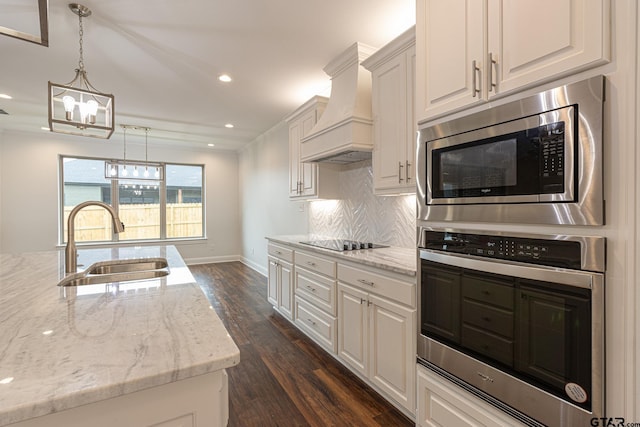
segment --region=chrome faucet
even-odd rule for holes
[[[77,252],[74,235],[75,233],[74,223],[77,213],[82,209],[88,206],[98,206],[102,207],[108,211],[112,217],[114,233],[119,233],[124,231],[124,225],[120,220],[115,210],[112,206],[102,202],[96,201],[86,201],[75,206],[70,213],[68,218],[67,233],[67,244],[65,250],[65,270],[66,274],[75,273],[77,272]]]

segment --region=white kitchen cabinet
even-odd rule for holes
[[[292,249],[270,243],[268,246],[268,259],[269,263],[268,270],[268,291],[267,300],[282,314],[292,320],[294,304],[293,297],[293,260],[294,252]]]
[[[417,0],[416,43],[417,54],[416,107],[417,121],[421,122],[487,101],[495,97],[520,90],[605,63],[610,57],[610,30],[609,23],[610,1],[604,0]]]
[[[418,405],[416,419],[416,425],[422,427],[454,426],[459,427],[524,427],[522,423],[440,376],[418,364],[417,373]]]
[[[84,427],[88,425],[99,427],[126,426],[181,427],[222,427],[228,425],[228,379],[225,369],[139,391],[57,412],[9,425],[13,427]]]
[[[362,65],[372,72],[372,100],[374,149],[372,156],[374,194],[393,194],[415,192],[415,156],[416,134],[415,105],[415,27],[413,27],[362,62]]]
[[[332,199],[338,197],[337,171],[329,165],[322,165],[302,162],[300,158],[300,147],[301,139],[308,134],[322,114],[328,101],[326,97],[315,96],[305,103],[286,119],[289,126],[289,196],[293,199],[302,199],[323,198]]]
[[[415,347],[416,319],[415,300],[407,294],[415,290],[415,285],[366,270],[339,264],[338,271],[338,356],[349,366],[368,380],[389,397],[412,413],[415,409]],[[414,305],[406,306],[395,301],[395,291],[397,287],[400,302],[411,301]]]
[[[303,251],[297,251],[295,261],[295,323],[304,332],[328,351],[335,355],[337,349],[336,288],[336,261]]]

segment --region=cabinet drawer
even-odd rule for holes
[[[316,255],[298,251],[296,254],[296,265],[321,274],[334,278],[336,277],[336,262],[322,258]]]
[[[304,296],[306,300],[312,303],[319,308],[335,316],[336,314],[336,280],[329,278],[300,268],[296,270],[296,277],[295,284],[296,294]]]
[[[514,343],[510,340],[501,338],[495,335],[474,328],[467,325],[463,325],[462,330],[462,345],[477,351],[503,363],[513,368]]]
[[[294,250],[278,245],[269,242],[268,247],[268,254],[280,259],[290,262],[293,262],[293,258]]]
[[[299,296],[295,296],[295,301],[296,307],[295,314],[295,322],[301,330],[314,340],[333,354],[337,354],[337,341],[336,337],[337,327],[337,322],[336,318],[320,310]]]
[[[469,324],[473,326],[502,336],[506,338],[512,339],[514,331],[514,317],[512,312],[483,304],[470,300],[463,300],[462,309],[462,317],[463,323]]]
[[[463,275],[462,282],[462,293],[463,299],[472,299],[510,310],[514,308],[514,290],[513,283],[494,280],[492,278],[479,275]]]
[[[351,284],[365,290],[404,304],[411,307],[415,307],[416,301],[416,291],[415,284],[399,280],[361,269],[339,264],[338,267],[338,280]]]

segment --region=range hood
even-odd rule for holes
[[[372,127],[373,123],[371,104],[371,73],[359,64],[377,50],[360,43],[355,43],[326,66],[324,70],[331,78],[332,82],[331,93],[326,109],[316,124],[301,141],[301,162],[328,162],[342,164],[355,162],[371,158],[371,152],[373,148]]]

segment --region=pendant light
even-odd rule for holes
[[[108,179],[124,180],[134,182],[139,180],[146,181],[163,181],[165,176],[164,171],[164,164],[156,162],[148,162],[148,134],[151,128],[128,125],[120,125],[123,130],[123,160],[112,160],[105,163],[105,178]],[[145,132],[145,161],[140,161],[127,159],[127,130],[137,131],[142,130]],[[155,169],[153,176],[148,170]]]
[[[68,5],[71,11],[79,17],[79,60],[74,79],[70,82],[65,84],[48,83],[49,89],[49,107],[48,118],[50,131],[55,132],[108,139],[114,131],[114,95],[101,93],[92,86],[87,77],[87,72],[84,65],[83,52],[83,18],[90,16],[92,12],[89,8],[79,4],[72,3]]]

